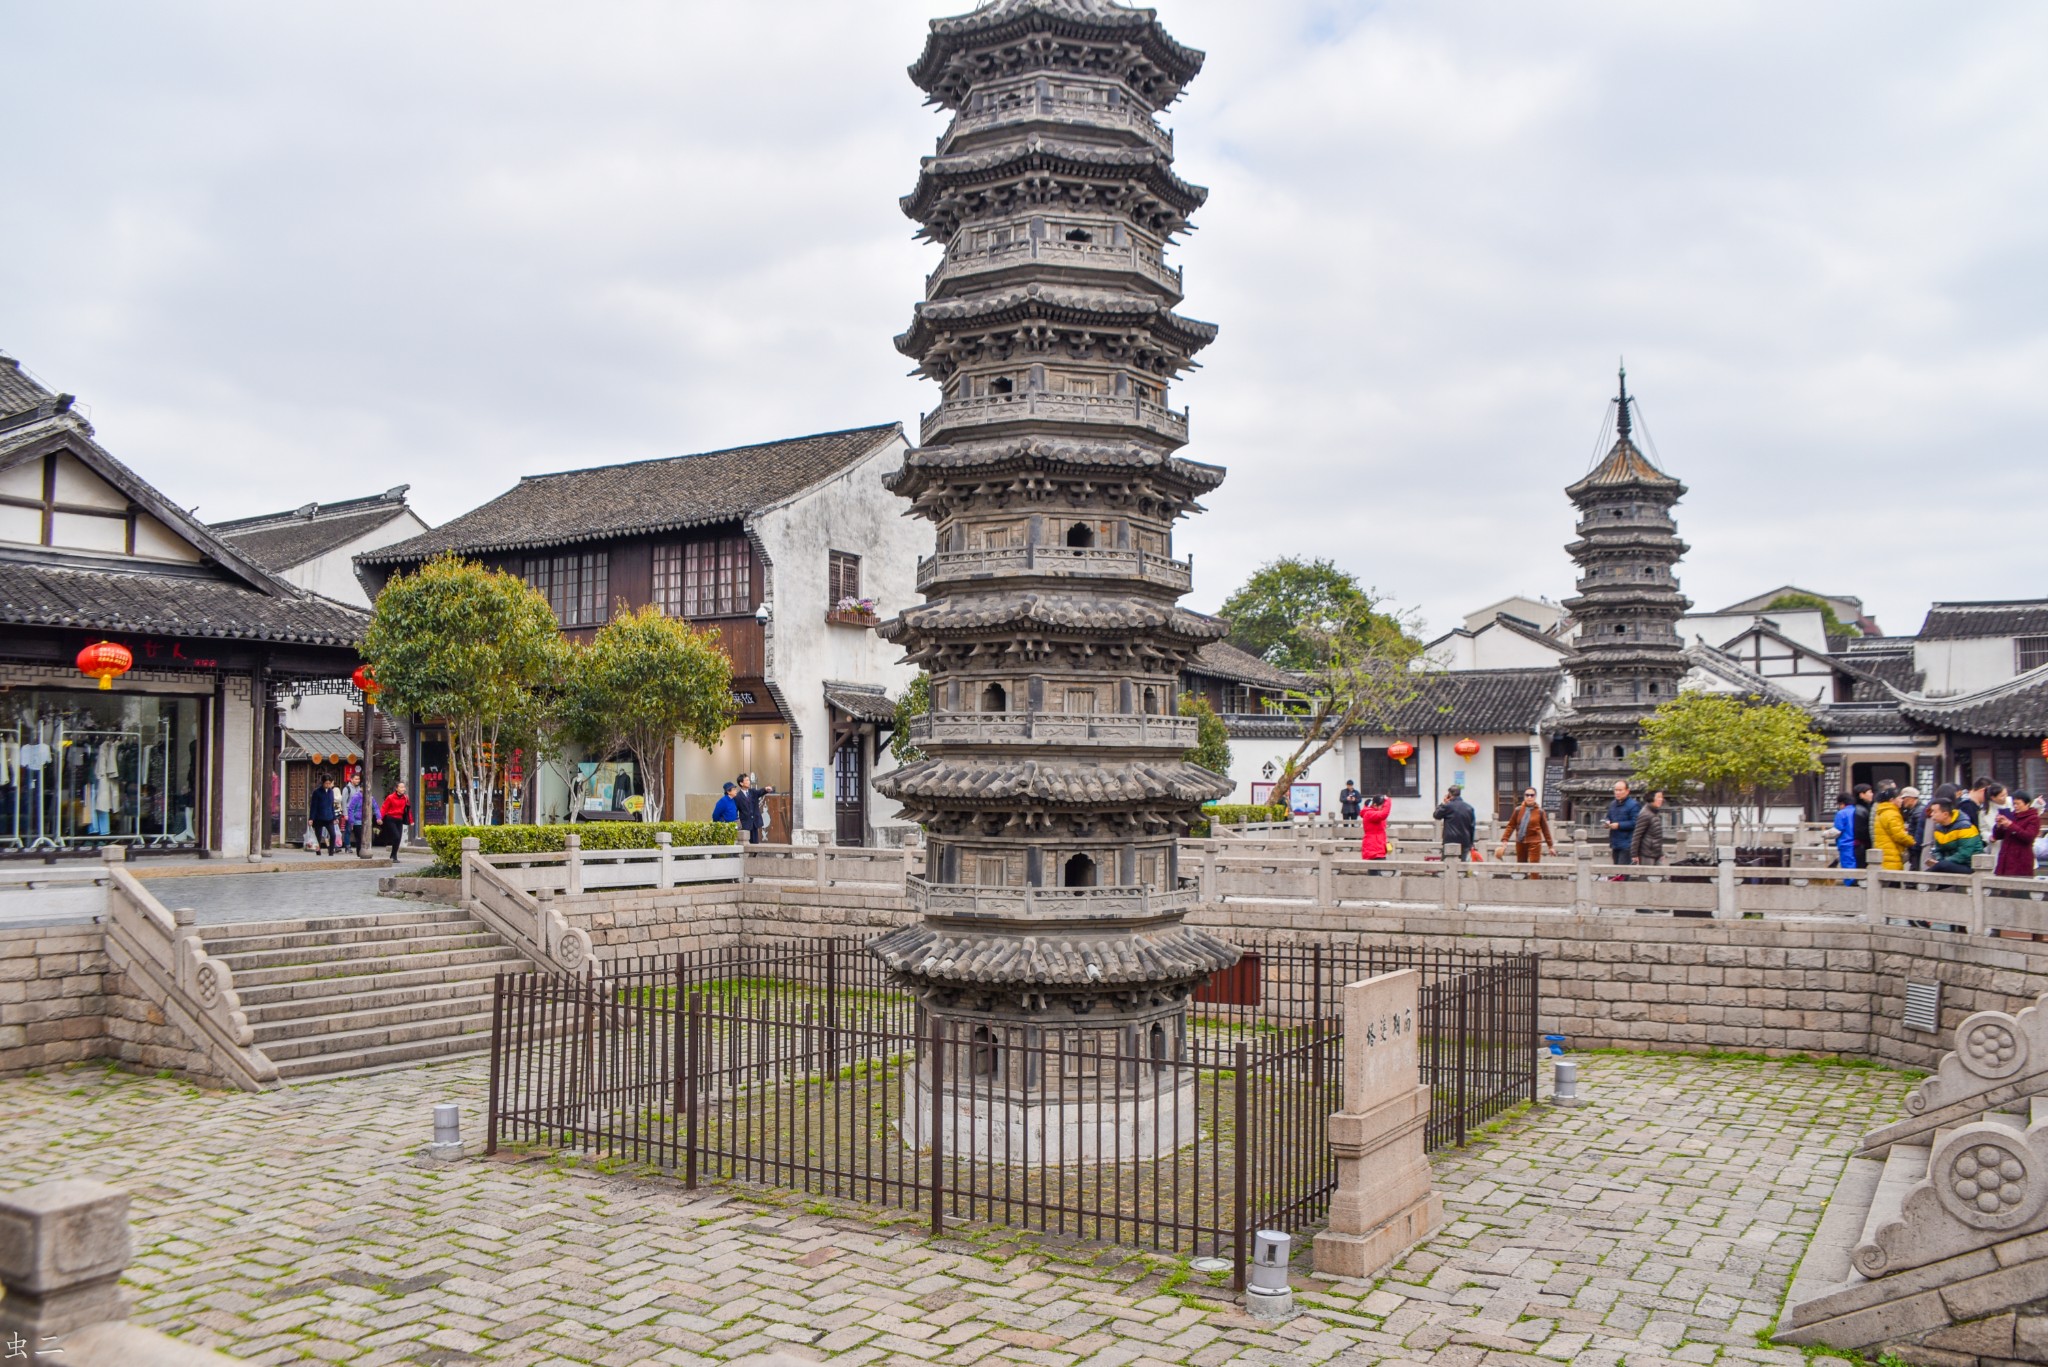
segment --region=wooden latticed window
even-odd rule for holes
[[[608,619],[608,553],[600,551],[527,559],[523,578],[545,597],[563,627],[597,626]]]
[[[2015,637],[2016,670],[2023,673],[2048,663],[2048,636]]]
[[[665,615],[689,618],[742,615],[753,610],[751,545],[744,537],[730,537],[656,547],[653,558],[653,600]]]
[[[829,554],[828,575],[828,605],[835,607],[850,600],[858,600],[861,596],[861,576],[860,557],[856,554],[832,550]]]

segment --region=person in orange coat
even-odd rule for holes
[[[1361,858],[1370,861],[1386,859],[1388,852],[1387,825],[1392,810],[1386,795],[1374,795],[1360,810],[1359,817],[1362,827]]]
[[[1533,787],[1526,790],[1522,802],[1503,823],[1503,838],[1497,857],[1504,860],[1510,843],[1514,846],[1517,863],[1538,863],[1546,846],[1555,855],[1554,839],[1536,791]]]

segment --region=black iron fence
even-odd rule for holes
[[[746,1182],[925,1213],[934,1232],[967,1221],[1231,1260],[1241,1281],[1251,1230],[1301,1230],[1322,1220],[1337,1175],[1325,1125],[1343,1101],[1342,985],[1397,968],[1421,969],[1421,1080],[1430,1086],[1429,1146],[1462,1143],[1470,1128],[1535,1095],[1538,957],[1249,943],[1240,965],[1204,985],[1184,1021],[1164,1020],[1159,1031],[1076,1032],[1027,1024],[978,1026],[924,1016],[855,939],[821,939],[611,964],[602,977],[501,974],[494,990],[488,1141],[571,1150],[674,1170],[690,1188],[708,1180]]]

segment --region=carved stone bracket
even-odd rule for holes
[[[240,1047],[246,1048],[254,1045],[254,1032],[241,1005],[228,965],[207,954],[199,937],[188,927],[181,927],[182,935],[177,941],[175,979],[181,989],[227,1037]]]
[[[1956,1028],[1953,1048],[1942,1058],[1936,1070],[1914,1087],[1905,1103],[1906,1118],[1866,1134],[1860,1153],[1881,1156],[1894,1143],[1926,1143],[1937,1130],[1969,1120],[1985,1111],[2016,1104],[2023,1107],[2025,1098],[2048,1090],[2048,996],[2014,1015],[2003,1011],[1980,1011],[1965,1018]]]
[[[1926,1176],[1904,1194],[1899,1216],[1883,1224],[1870,1241],[1857,1247],[1851,1258],[1857,1271],[1874,1278],[1948,1258],[2048,1226],[2048,1124],[2021,1131],[1995,1121],[1978,1121],[1958,1127],[1932,1149]]]

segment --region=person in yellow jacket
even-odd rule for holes
[[[1882,867],[1889,870],[1905,870],[1907,855],[1914,843],[1898,801],[1898,792],[1895,786],[1888,783],[1879,788],[1877,804],[1872,809],[1871,837],[1874,850],[1881,855]]]

